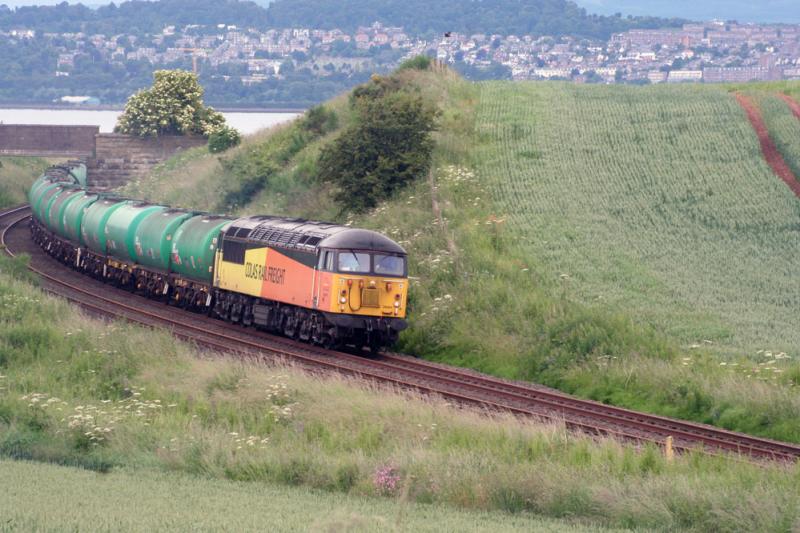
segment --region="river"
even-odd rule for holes
[[[94,125],[99,126],[101,132],[112,132],[118,116],[121,114],[121,110],[50,109],[0,108],[0,123],[7,124],[64,125]],[[228,124],[246,135],[294,119],[299,113],[271,112],[223,112]]]

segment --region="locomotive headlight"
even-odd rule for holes
[[[394,304],[395,307],[398,308],[400,307],[400,303],[399,301],[395,301]]]
[[[344,304],[344,303],[348,302],[347,301],[346,297],[341,297],[340,299],[340,303]]]

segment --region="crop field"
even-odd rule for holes
[[[763,92],[755,92],[748,95],[754,97],[769,131],[770,136],[786,162],[796,177],[800,180],[800,119],[794,116],[788,105],[776,95]]]
[[[553,285],[560,285],[565,294],[589,305],[620,310],[680,341],[684,349],[702,348],[720,353],[753,356],[764,351],[797,354],[800,338],[796,311],[800,305],[796,267],[800,262],[800,203],[763,161],[757,139],[736,101],[723,88],[699,86],[635,88],[567,85],[483,83],[477,113],[478,154],[476,164],[482,179],[490,188],[498,210],[518,245]],[[788,140],[797,127],[789,114],[780,123],[787,139],[782,146],[795,161],[800,155],[796,141]]]
[[[105,474],[61,466],[0,460],[0,481],[4,488],[4,497],[0,499],[0,531],[189,531],[349,531],[353,532],[418,531],[531,531],[577,533],[610,530],[498,512],[460,511],[442,506],[411,504],[402,501],[348,496],[294,487],[235,482],[146,470],[142,471],[122,470]]]

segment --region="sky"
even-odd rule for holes
[[[668,17],[679,17],[694,20],[706,20],[717,19],[728,20],[735,19],[741,22],[771,22],[800,23],[800,0],[573,0],[589,12],[601,14],[611,14],[619,12],[625,15],[650,15]],[[36,4],[41,5],[54,5],[64,0],[0,0],[0,4],[5,4],[11,7]],[[102,0],[83,0],[85,4],[91,6],[107,3]],[[258,4],[267,5],[270,0],[255,0]]]

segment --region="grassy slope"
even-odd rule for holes
[[[0,208],[25,203],[26,192],[31,183],[44,171],[49,164],[47,160],[39,158],[15,157],[1,157],[0,162]]]
[[[339,212],[326,188],[313,182],[315,152],[332,134],[299,150],[244,212],[271,212],[345,221],[386,232],[408,249],[412,276],[411,327],[401,338],[401,349],[504,376],[540,381],[587,397],[786,440],[800,441],[800,399],[794,390],[800,379],[800,365],[791,359],[798,345],[792,318],[798,295],[793,283],[798,254],[795,224],[799,204],[767,168],[744,114],[724,89],[712,87],[583,87],[545,83],[472,85],[448,73],[404,72],[405,80],[439,103],[443,113],[431,175],[363,217]],[[179,165],[138,186],[164,199],[208,188],[208,184],[236,182],[237,176],[192,170],[210,159],[205,155],[184,168]],[[263,136],[228,157],[249,159],[278,151],[287,128]],[[176,188],[158,188],[172,176],[190,176]],[[342,98],[333,104],[346,124]],[[441,209],[441,218],[431,209],[434,194]]]
[[[0,461],[0,482],[6,489],[0,504],[3,531],[188,531],[350,531],[354,532],[413,531],[494,531],[575,532],[602,531],[597,528],[498,512],[467,512],[446,507],[360,497],[349,497],[328,492],[268,484],[244,483],[151,471],[122,470],[106,474],[58,466],[22,462]]]
[[[542,524],[535,516],[572,519],[573,523],[618,527],[734,531],[738,530],[781,531],[800,524],[800,472],[797,467],[760,466],[694,454],[667,463],[655,448],[634,449],[615,442],[568,435],[560,425],[541,425],[507,416],[488,417],[456,410],[442,401],[416,397],[381,388],[371,389],[342,378],[309,376],[289,367],[269,368],[202,356],[166,333],[88,319],[63,302],[50,298],[17,277],[24,275],[21,264],[2,259],[0,271],[0,456],[78,466],[101,472],[126,470],[117,477],[98,482],[93,488],[132,483],[122,494],[98,496],[115,508],[98,522],[125,525],[136,507],[167,491],[180,495],[196,487],[200,503],[229,490],[240,491],[242,498],[254,499],[260,490],[185,478],[162,479],[157,473],[133,474],[143,470],[189,473],[205,478],[267,483],[263,490],[293,494],[274,485],[288,485],[358,496],[350,502],[329,497],[322,507],[341,501],[350,509],[363,509],[363,498],[383,495],[404,502],[446,504],[461,508],[518,512],[519,518],[500,517],[507,525],[565,527],[569,524]],[[92,519],[94,508],[68,513],[68,498],[45,513],[31,500],[11,515],[22,527]],[[56,470],[33,470],[35,478],[18,487],[14,498],[24,499],[36,482],[63,475]],[[64,479],[47,490],[80,485],[92,475],[64,472]],[[114,503],[139,489],[157,491],[128,506]],[[375,477],[379,469],[393,468],[398,483],[395,488]],[[216,507],[203,506],[202,522],[214,524]],[[395,507],[380,502],[374,514],[385,516]],[[4,476],[21,476],[24,468],[1,468]],[[92,486],[69,491],[78,499]],[[17,506],[6,497],[0,515],[8,516],[4,506]],[[157,506],[151,519],[158,520],[163,508]]]

